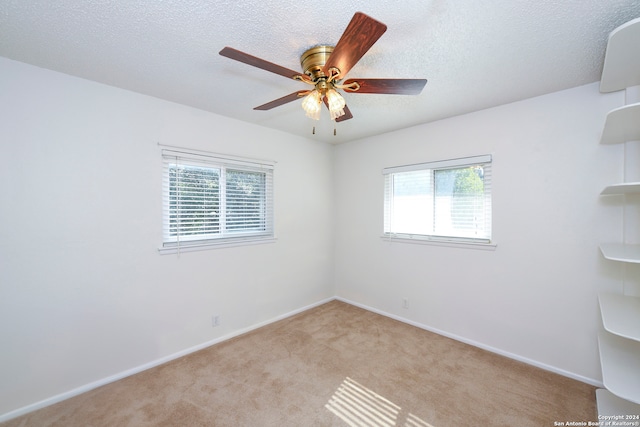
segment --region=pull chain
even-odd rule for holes
[[[335,136],[337,135],[337,131],[335,126],[334,124],[333,135]],[[316,133],[316,129],[314,125],[312,129],[312,134],[315,135]]]

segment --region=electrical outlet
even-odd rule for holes
[[[404,309],[408,309],[409,307],[408,299],[407,297],[403,297],[402,300],[402,306]]]
[[[215,315],[213,316],[212,317],[212,326],[215,327],[219,326],[220,320],[219,315]]]

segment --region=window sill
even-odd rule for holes
[[[403,243],[423,245],[429,245],[478,250],[495,251],[498,245],[494,243],[473,242],[467,241],[461,241],[442,239],[430,239],[420,238],[402,237],[384,235],[380,237],[384,241],[391,243]]]
[[[264,244],[275,243],[278,239],[274,237],[270,237],[266,238],[254,238],[238,239],[215,241],[211,241],[200,243],[188,243],[178,246],[159,247],[158,252],[162,255],[198,251],[217,249],[233,247]]]

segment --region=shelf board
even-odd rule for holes
[[[617,261],[633,263],[640,263],[640,245],[635,245],[615,243],[600,244],[600,249],[603,255],[607,259]]]
[[[620,26],[610,33],[608,40],[600,85],[600,92],[611,92],[626,89],[624,88],[640,85],[640,74],[636,71],[640,69],[640,18],[637,18]]]
[[[635,103],[622,106],[611,111],[607,114],[600,142],[602,144],[617,144],[632,141],[640,140],[640,103]],[[640,40],[637,42],[640,44]]]
[[[602,370],[603,382],[606,388],[617,396],[640,405],[640,342],[630,340],[605,332],[601,332],[598,337],[600,355]]]
[[[631,182],[627,183],[623,183],[611,185],[606,187],[601,193],[601,195],[618,195],[629,194],[640,193],[640,182]]]
[[[610,293],[600,293],[598,297],[601,311],[604,328],[609,332],[631,340],[640,341],[640,298],[618,294]]]
[[[596,397],[598,413],[600,417],[620,415],[640,415],[640,405],[628,401],[620,398],[607,390],[603,389],[596,389]]]

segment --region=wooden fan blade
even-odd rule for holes
[[[354,118],[348,107],[346,104],[344,108],[345,114],[335,119],[336,122],[340,122]]]
[[[229,47],[225,47],[218,53],[221,55],[267,71],[284,76],[285,77],[292,78],[296,76],[300,76],[302,73],[278,65],[240,51]]]
[[[358,90],[353,90],[348,88],[344,88],[345,91],[351,93],[387,94],[414,95],[419,95],[428,81],[425,79],[360,79],[356,78],[347,80],[342,84],[347,85],[356,82],[361,86]]]
[[[254,108],[254,110],[269,110],[273,108],[277,107],[301,98],[303,96],[309,93],[309,91],[299,91],[292,93],[281,98],[274,100],[270,102]]]
[[[324,66],[323,70],[326,76],[330,68],[339,68],[342,79],[349,71],[384,33],[387,29],[386,25],[360,12],[356,12],[352,19],[348,25]]]
[[[347,105],[345,105],[344,110],[344,114],[341,116],[335,119],[335,122],[341,122],[353,118],[353,116],[349,109]],[[323,101],[328,110],[329,107],[328,104],[328,101],[326,97],[324,97]]]

